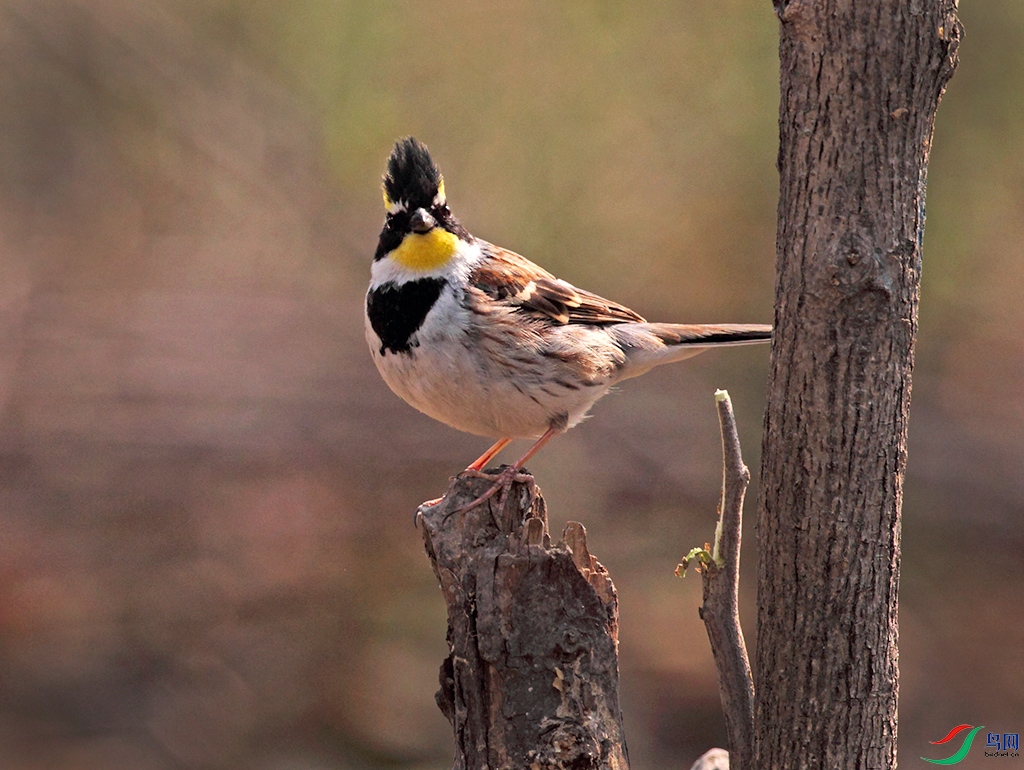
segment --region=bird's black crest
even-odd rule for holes
[[[389,200],[395,203],[402,201],[411,209],[430,206],[441,185],[442,179],[440,172],[432,159],[426,146],[411,136],[397,141],[388,161],[386,174],[384,178],[384,188]]]

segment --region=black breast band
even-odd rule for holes
[[[396,353],[409,353],[418,343],[410,340],[421,326],[427,314],[439,297],[447,282],[444,278],[425,278],[398,285],[393,282],[383,284],[368,292],[366,302],[367,314],[373,329],[381,341],[380,351],[382,355],[389,350]]]

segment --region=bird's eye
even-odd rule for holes
[[[387,214],[385,220],[385,228],[391,230],[400,230],[407,226],[409,215],[406,211],[398,211],[396,212]]]

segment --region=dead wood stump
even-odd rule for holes
[[[441,668],[437,703],[454,728],[456,770],[564,768],[574,770],[626,770],[628,763],[618,699],[617,633],[618,627],[616,592],[608,573],[587,550],[585,528],[570,522],[560,543],[552,544],[548,534],[545,502],[531,482],[515,482],[500,511],[494,498],[464,513],[459,510],[487,490],[490,482],[466,473],[454,479],[441,503],[419,509],[416,520],[447,605],[449,654]]]

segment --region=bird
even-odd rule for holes
[[[464,471],[494,480],[491,488],[465,508],[476,506],[521,477],[525,464],[554,437],[577,425],[612,387],[662,364],[686,359],[711,348],[771,341],[772,326],[761,324],[693,324],[651,323],[628,307],[572,285],[515,252],[471,235],[450,210],[443,178],[426,145],[411,136],[397,140],[388,159],[383,180],[385,220],[373,258],[365,306],[365,334],[376,369],[393,392],[419,411],[457,430],[494,439],[495,443]],[[496,474],[485,472],[486,465],[515,438],[535,441],[517,461]]]

